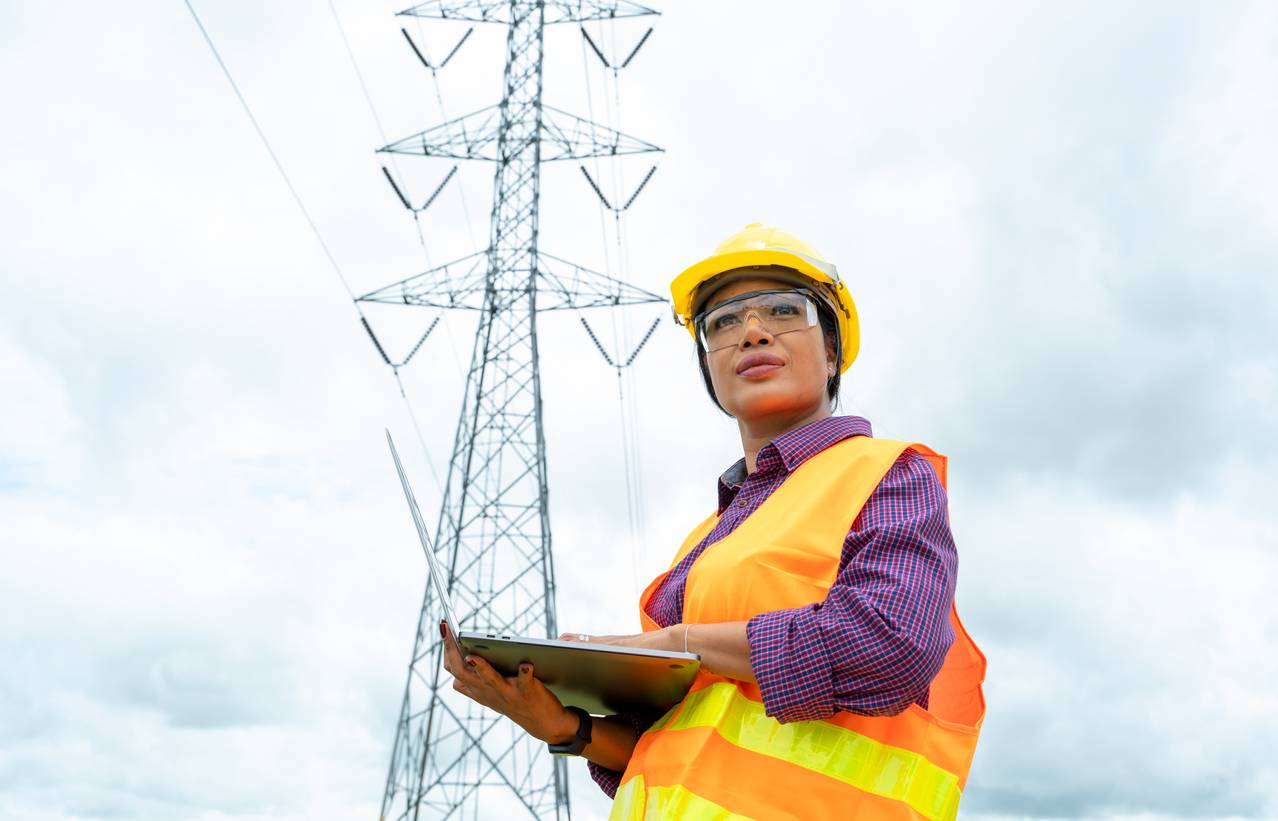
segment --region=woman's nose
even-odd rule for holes
[[[769,345],[772,340],[772,335],[757,316],[750,314],[745,321],[745,329],[742,338],[742,346],[747,348],[753,345]]]

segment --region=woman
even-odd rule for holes
[[[640,599],[642,634],[630,636],[562,636],[566,639],[696,652],[703,668],[685,699],[653,724],[631,716],[590,717],[562,706],[525,665],[509,680],[477,657],[461,658],[448,641],[445,662],[458,691],[508,716],[556,751],[585,756],[599,785],[615,797],[612,819],[829,818],[954,818],[982,724],[985,659],[963,629],[953,607],[957,560],[946,511],[945,459],[921,444],[872,439],[866,419],[832,415],[841,375],[858,354],[859,331],[854,303],[834,267],[794,235],[755,223],[727,239],[712,255],[680,274],[671,285],[676,316],[693,334],[709,396],[739,425],[744,456],[718,480],[719,509],[691,531],[667,572],[653,581]]]

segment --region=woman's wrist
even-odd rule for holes
[[[561,715],[545,723],[539,732],[528,731],[540,740],[549,743],[563,743],[571,740],[576,735],[580,720],[579,716],[565,708],[561,708]]]
[[[663,649],[673,652],[694,652],[689,643],[689,631],[692,625],[688,623],[678,623],[665,629],[666,636],[663,645]]]

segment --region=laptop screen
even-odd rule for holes
[[[444,616],[450,631],[455,638],[459,633],[459,626],[435,552],[428,536],[421,514],[406,476],[389,430],[386,430],[386,436],[399,478],[405,494],[417,531],[422,548],[425,553],[433,586],[444,612]]]

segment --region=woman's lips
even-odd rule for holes
[[[757,378],[763,376],[784,366],[784,360],[777,356],[768,354],[753,354],[744,358],[738,365],[736,371],[738,375],[744,378]]]
[[[739,376],[746,378],[751,378],[758,377],[776,370],[784,366],[775,364],[762,364],[751,367],[739,372]]]

